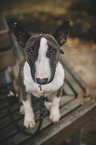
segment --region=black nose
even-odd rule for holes
[[[42,79],[38,78],[36,79],[38,84],[46,84],[48,82],[48,78],[44,78]]]

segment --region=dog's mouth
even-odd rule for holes
[[[50,78],[45,78],[39,79],[41,78],[37,78],[33,81],[37,84],[44,85],[48,84],[52,82],[54,78],[54,76],[51,77],[53,78],[48,79]]]
[[[36,84],[43,85],[49,84],[53,79],[54,78],[48,79],[49,78],[45,78],[39,79],[41,78],[37,78],[33,79]]]

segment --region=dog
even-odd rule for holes
[[[16,23],[14,25],[14,32],[17,39],[19,45],[24,48],[25,56],[25,57],[24,61],[20,64],[20,68],[18,76],[15,81],[14,84],[16,90],[20,95],[20,100],[21,104],[20,111],[21,114],[24,114],[24,126],[27,128],[31,128],[35,127],[35,119],[31,102],[31,95],[33,95],[37,97],[40,97],[40,90],[38,86],[42,84],[42,89],[45,93],[45,97],[49,96],[49,100],[51,97],[51,101],[45,101],[45,104],[44,104],[49,111],[50,113],[49,119],[54,123],[59,121],[60,117],[59,104],[62,93],[63,83],[64,85],[65,74],[64,69],[60,62],[60,54],[64,54],[63,50],[60,47],[66,42],[68,34],[69,28],[69,21],[65,21],[53,35],[49,34],[39,34],[33,35],[23,28],[23,27]]]

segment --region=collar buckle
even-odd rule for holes
[[[44,91],[42,89],[42,85],[37,86],[40,88],[40,97],[43,95],[45,95]]]

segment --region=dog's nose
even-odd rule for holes
[[[48,82],[48,78],[42,78],[44,79],[36,78],[38,84],[46,84]]]

